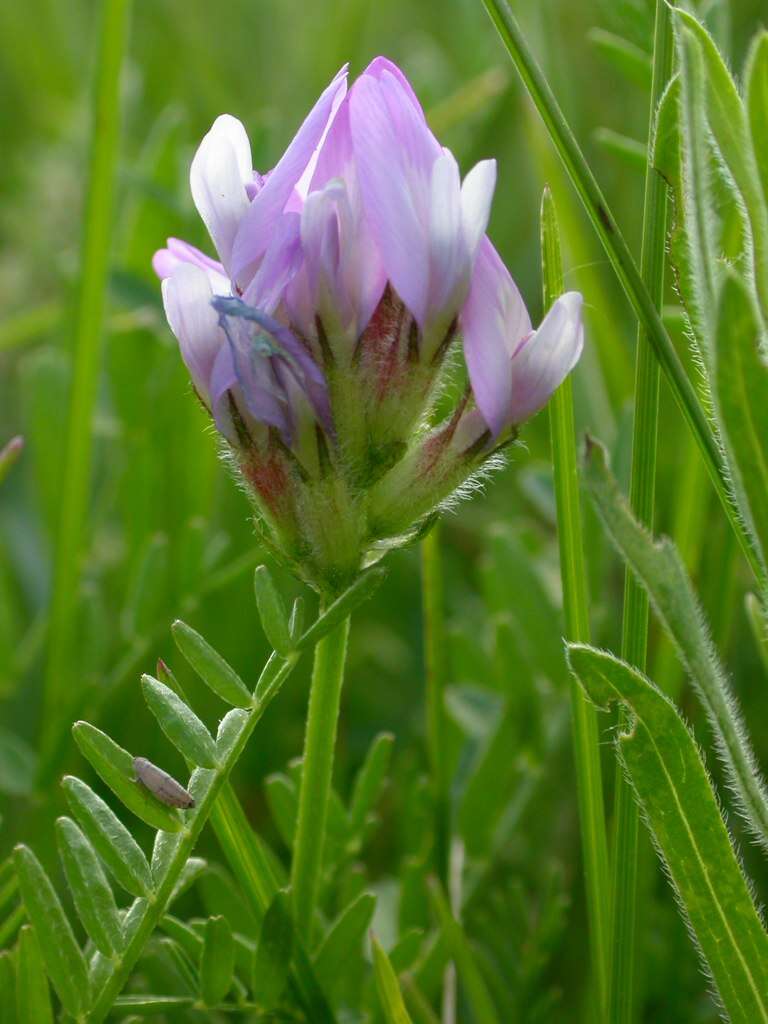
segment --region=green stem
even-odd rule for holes
[[[328,803],[330,794],[341,691],[343,683],[349,625],[348,617],[316,645],[306,729],[297,826],[294,843],[291,882],[294,917],[297,930],[308,939],[311,935],[322,861]]]
[[[42,750],[53,747],[67,719],[63,713],[77,679],[75,641],[78,579],[90,489],[93,442],[93,421],[103,341],[103,327],[113,223],[113,201],[120,136],[120,73],[127,44],[129,0],[105,0],[95,89],[89,181],[86,193],[80,281],[75,318],[73,375],[62,474],[62,492],[56,539],[54,575],[49,634],[49,647],[44,688]]]
[[[583,155],[577,141],[505,0],[482,0],[538,111],[605,250],[613,269],[646,333],[647,339],[666,377],[683,416],[695,436],[726,515],[755,578],[762,583],[764,575],[746,532],[730,500],[727,478],[716,439],[710,429],[707,417],[664,325],[657,306],[647,287],[598,184]]]
[[[610,963],[609,934],[609,910],[605,885],[609,870],[599,739],[595,709],[589,703],[574,678],[571,684],[572,725],[592,964],[599,1021],[607,1021],[608,990]],[[549,405],[564,611],[568,638],[588,642],[590,634],[587,576],[584,555],[571,381],[568,377],[553,396]],[[542,201],[542,248],[544,308],[548,309],[564,288],[559,238],[554,207],[548,188]]]
[[[426,674],[426,735],[434,802],[434,869],[443,887],[448,888],[450,836],[450,810],[448,770],[446,760],[444,688],[446,677],[446,649],[442,562],[440,544],[440,529],[437,525],[421,543],[422,581],[422,610],[424,627],[424,655]]]
[[[628,1024],[633,1019],[637,1002],[635,979],[637,951],[639,810],[634,795],[617,764],[615,788],[612,898],[612,936],[613,964],[610,988],[610,1020],[619,1024]],[[667,199],[666,187],[653,166],[652,154],[655,113],[671,72],[673,47],[670,14],[665,0],[656,0],[653,71],[650,106],[641,252],[641,274],[655,307],[660,311],[663,303]],[[638,328],[632,458],[629,492],[631,506],[639,520],[649,528],[653,529],[658,432],[660,368],[641,320]],[[642,671],[646,667],[649,605],[646,592],[628,566],[625,572],[621,658]],[[626,725],[626,712],[620,712],[622,725]]]

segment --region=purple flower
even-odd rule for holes
[[[460,486],[518,426],[540,409],[578,360],[583,343],[580,294],[562,295],[535,332],[518,289],[486,234],[496,176],[495,160],[482,160],[462,178],[454,156],[438,142],[407,79],[391,61],[378,56],[348,90],[343,67],[319,97],[275,167],[264,174],[255,171],[244,125],[229,115],[218,116],[197,150],[189,173],[192,196],[211,237],[218,260],[175,238],[155,254],[153,265],[162,282],[165,309],[196,390],[226,440],[281,552],[322,590],[354,575],[378,544],[405,533]],[[453,362],[445,354],[462,343],[472,389],[442,424],[432,424],[435,398]]]

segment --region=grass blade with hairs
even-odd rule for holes
[[[768,797],[724,670],[708,632],[702,611],[686,571],[672,542],[665,538],[657,542],[634,518],[607,465],[605,451],[599,443],[590,442],[586,462],[585,479],[597,510],[613,542],[647,592],[656,612],[675,645],[705,709],[740,809],[749,828],[764,848],[768,850]]]
[[[672,704],[645,676],[610,654],[587,645],[569,645],[569,664],[591,700],[600,708],[618,702],[631,714],[630,727],[618,735],[617,748],[681,905],[731,1024],[755,1024],[768,1021],[768,939],[746,880],[740,868],[703,761],[692,736]]]

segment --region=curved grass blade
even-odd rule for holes
[[[130,811],[153,828],[169,832],[177,832],[183,827],[178,813],[160,802],[144,787],[136,781],[133,765],[134,757],[115,743],[111,738],[89,723],[81,721],[74,724],[72,731],[79,748],[102,779]]]
[[[716,337],[716,381],[715,392],[723,440],[731,469],[735,497],[741,513],[753,536],[763,564],[768,564],[768,367],[759,354],[760,330],[751,297],[744,285],[733,273],[728,273],[719,298]]]
[[[764,201],[768,204],[768,149],[765,144],[765,134],[768,127],[768,33],[764,30],[757,33],[753,42],[747,62],[746,76],[746,103],[751,139],[762,187]]]
[[[142,689],[147,705],[168,739],[187,760],[198,766],[211,769],[216,767],[217,761],[216,745],[207,728],[191,709],[172,689],[145,673],[142,677]]]
[[[768,939],[735,854],[703,761],[693,738],[670,701],[646,677],[608,653],[584,645],[570,644],[568,650],[569,664],[591,700],[601,708],[618,701],[632,713],[631,727],[618,735],[617,748],[642,807],[649,828],[664,861],[699,948],[732,1024],[754,1024],[768,1021]]]
[[[19,844],[14,851],[14,860],[22,895],[29,919],[34,928],[48,975],[66,1011],[75,1018],[81,1018],[89,1008],[90,1000],[89,982],[86,961],[51,882],[36,857],[28,847]]]
[[[483,976],[478,966],[464,931],[454,917],[438,880],[434,877],[429,880],[429,893],[435,915],[439,922],[443,937],[455,963],[466,993],[468,1003],[472,1008],[475,1019],[486,1024],[502,1024]]]
[[[412,1020],[406,1009],[400,989],[397,976],[386,953],[374,934],[372,940],[373,958],[377,992],[387,1024],[412,1024]]]
[[[601,519],[615,545],[644,587],[659,618],[676,646],[705,709],[736,797],[747,824],[763,847],[768,850],[768,797],[722,665],[708,634],[703,614],[686,571],[672,542],[665,538],[658,542],[636,521],[607,466],[605,450],[597,442],[590,442],[586,464],[585,480]]]
[[[550,87],[528,46],[506,0],[482,0],[544,123],[618,278],[645,332],[671,388],[676,401],[700,448],[708,471],[727,517],[757,581],[763,581],[762,568],[756,560],[748,538],[730,500],[728,485],[718,446],[703,408],[679,358],[661,316],[608,206],[606,200]]]
[[[210,645],[200,634],[178,619],[172,626],[172,634],[179,650],[193,669],[212,691],[228,703],[236,707],[249,708],[253,702],[253,697],[243,682],[234,670]]]
[[[98,950],[106,956],[118,955],[124,946],[124,935],[113,894],[96,853],[76,824],[70,818],[62,817],[56,821],[57,844],[67,880],[80,919],[87,933]]]
[[[70,808],[101,859],[115,879],[126,891],[137,897],[152,895],[153,885],[149,864],[143,852],[123,824],[105,802],[77,777],[67,776],[62,783]]]
[[[16,956],[16,1011],[19,1022],[34,1022],[34,1024],[53,1024],[54,1019],[48,979],[36,935],[31,925],[25,925],[20,931]],[[13,971],[8,954],[3,954],[3,961],[9,965],[11,972]],[[12,1014],[12,1007],[5,1006],[0,1013],[10,1010]]]
[[[768,319],[768,210],[762,190],[745,108],[735,83],[714,41],[705,28],[693,15],[677,7],[675,14],[682,31],[694,38],[704,61],[707,118],[718,147],[740,194],[749,220],[753,243],[754,276],[757,295],[764,319]]]

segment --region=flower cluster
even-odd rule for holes
[[[581,295],[563,294],[535,332],[518,290],[485,232],[497,173],[494,160],[480,161],[462,180],[456,160],[434,137],[409,82],[392,62],[380,57],[347,89],[345,68],[326,87],[276,166],[264,176],[253,170],[249,141],[241,122],[228,115],[219,116],[202,142],[191,165],[191,194],[219,255],[219,262],[175,238],[154,256],[167,316],[199,397],[212,416],[253,499],[265,541],[301,576],[325,593],[334,593],[390,546],[415,535],[448,498],[542,406],[578,360],[582,346]],[[432,423],[434,403],[457,350],[463,347],[471,387],[445,422]]]

